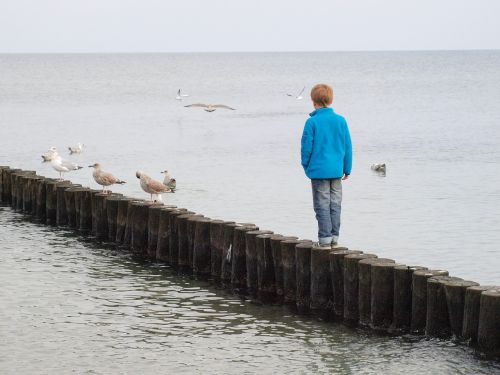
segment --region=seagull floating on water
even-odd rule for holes
[[[125,184],[126,182],[119,179],[112,174],[111,173],[102,171],[102,167],[100,163],[96,163],[94,164],[89,166],[89,167],[94,168],[93,175],[93,177],[97,184],[101,185],[103,190],[102,189],[103,194],[105,191],[105,186],[109,186],[115,184]]]
[[[42,163],[49,162],[58,154],[55,146],[53,146],[49,148],[49,149],[45,154],[41,155],[42,159]]]
[[[57,171],[59,172],[60,177],[61,181],[63,178],[63,174],[74,170],[78,170],[84,168],[74,163],[69,162],[64,160],[56,153],[55,155],[50,162],[52,167]]]
[[[384,173],[385,175],[386,169],[386,164],[384,163],[381,163],[377,164],[373,164],[371,167],[372,170],[378,172]]]
[[[151,195],[151,201],[153,201],[153,195],[157,196],[157,200],[161,202],[162,201],[161,196],[162,193],[168,193],[172,190],[167,186],[166,186],[161,182],[155,180],[140,171],[136,171],[136,176],[140,181],[140,185],[143,190],[147,193]]]
[[[73,146],[69,146],[68,149],[70,152],[70,154],[81,154],[83,150],[84,145],[81,143],[77,143],[77,145],[72,147]]]
[[[303,88],[297,96],[296,96],[293,94],[287,93],[286,95],[290,97],[295,97],[296,100],[300,100],[304,98],[303,97],[302,95],[305,89],[305,85]]]
[[[184,97],[188,97],[190,95],[186,94],[181,94],[181,89],[179,89],[176,96],[176,100],[180,100],[181,101]]]
[[[214,104],[208,104],[197,103],[188,105],[184,106],[186,107],[200,107],[204,108],[205,111],[209,112],[213,112],[218,108],[223,108],[231,110],[235,110],[235,108],[230,107],[226,105],[221,104],[217,104],[213,105]]]

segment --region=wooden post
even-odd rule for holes
[[[77,228],[77,211],[75,203],[77,192],[83,188],[79,185],[72,185],[72,186],[64,190],[64,198],[67,217],[67,225],[71,228]]]
[[[177,216],[177,225],[178,245],[177,264],[179,268],[184,271],[189,271],[192,267],[192,259],[190,262],[190,256],[189,254],[194,241],[193,240],[194,230],[190,237],[188,231],[188,219],[195,217],[200,217],[203,215],[198,215],[191,211],[187,211],[181,215]]]
[[[321,249],[317,247],[313,247],[311,251],[311,295],[310,308],[312,313],[323,319],[328,319],[329,311],[333,308],[329,305],[333,300],[333,296],[332,285],[329,262],[329,256],[330,250]]]
[[[211,275],[212,279],[216,282],[220,282],[221,272],[222,258],[224,243],[224,224],[233,224],[235,223],[230,221],[216,220],[212,220],[210,224],[210,238],[211,260]]]
[[[23,201],[23,212],[31,215],[36,213],[36,188],[38,181],[43,179],[43,177],[34,175],[28,175],[24,177]]]
[[[178,266],[179,242],[178,231],[178,219],[177,221],[178,216],[183,215],[189,211],[178,209],[170,212],[169,219],[170,234],[169,243],[169,258],[168,262],[171,266],[176,267]]]
[[[284,303],[296,306],[297,296],[297,287],[296,254],[296,245],[304,241],[300,240],[285,240],[281,242],[281,257],[283,277],[283,291]]]
[[[199,214],[198,215],[189,217],[187,220],[186,226],[187,234],[187,265],[189,269],[193,269],[194,246],[195,232],[196,223],[197,219],[205,217],[203,215]]]
[[[74,186],[73,184],[69,183],[59,183],[56,188],[57,200],[56,223],[57,226],[64,226],[68,225],[68,211],[66,205],[66,190]]]
[[[480,299],[480,307],[478,333],[478,340],[477,338],[478,347],[489,355],[496,357],[500,357],[500,287],[496,285],[496,287],[482,292]]]
[[[23,171],[20,169],[3,169],[3,175],[4,197],[3,201],[9,204],[14,209],[16,204],[15,201],[15,197],[16,189],[13,185],[14,181],[14,174]]]
[[[442,338],[447,338],[451,336],[451,329],[448,310],[444,288],[444,282],[454,280],[462,280],[458,278],[447,276],[435,276],[427,279],[427,303],[426,326],[425,332],[426,336],[430,336]]]
[[[210,229],[211,219],[202,217],[200,217],[195,220],[189,219],[188,221],[194,220],[195,228],[193,250],[193,273],[198,276],[203,277],[209,277],[211,273],[211,260],[210,237]]]
[[[340,320],[343,318],[344,308],[344,256],[352,254],[361,254],[363,251],[353,250],[336,250],[330,252],[329,261],[330,259],[330,270],[332,283],[333,299],[333,312],[334,318]]]
[[[147,258],[148,252],[148,214],[149,208],[155,203],[145,201],[143,202],[132,202],[130,207],[133,207],[132,212],[132,225],[130,245],[130,249],[133,255],[139,258],[143,259]]]
[[[233,290],[242,293],[246,292],[247,279],[246,270],[246,252],[245,233],[254,230],[256,230],[255,227],[249,226],[242,226],[234,228],[234,234],[232,250],[231,269],[231,283]]]
[[[472,286],[467,288],[465,293],[464,310],[463,329],[462,333],[463,339],[468,341],[469,343],[473,345],[477,343],[478,326],[479,326],[480,300],[482,292],[491,289],[495,286]]]
[[[127,204],[127,215],[125,228],[123,236],[122,244],[125,248],[129,248],[131,246],[132,232],[133,232],[135,212],[138,204],[146,202],[145,200],[141,200],[135,199],[137,200],[129,200]]]
[[[163,262],[168,263],[169,261],[170,249],[169,251],[170,234],[170,222],[169,217],[171,212],[178,208],[174,206],[164,206],[160,211],[159,223],[158,236],[158,241],[157,246],[156,259]]]
[[[113,193],[108,196],[106,200],[106,208],[107,222],[108,232],[107,241],[117,243],[117,232],[119,216],[118,217],[119,205],[124,199],[130,199],[128,198],[124,198],[122,194]]]
[[[282,248],[282,242],[288,240],[297,240],[299,237],[291,236],[285,236],[278,234],[274,235],[271,235],[270,239],[272,256],[273,258],[273,266],[275,275],[274,279],[275,283],[274,288],[276,295],[276,299],[280,300],[284,298],[283,275]]]
[[[47,184],[49,181],[53,181],[53,179],[46,178],[42,180],[37,184],[36,199],[36,203],[35,214],[37,219],[42,223],[46,223],[46,194]]]
[[[394,298],[393,321],[390,331],[396,333],[402,333],[410,330],[412,301],[412,281],[413,273],[417,270],[427,270],[427,267],[417,266],[411,266],[401,265],[394,268]]]
[[[370,326],[371,322],[371,268],[372,264],[379,262],[384,262],[395,263],[395,261],[391,259],[385,258],[368,258],[360,261],[358,265],[358,299],[359,321],[359,325],[364,327]]]
[[[157,203],[150,206],[148,210],[148,222],[147,226],[148,230],[148,235],[147,248],[148,258],[152,260],[156,260],[156,255],[158,242],[159,226],[159,219],[161,210],[165,207],[162,203]]]
[[[434,276],[447,276],[449,271],[441,270],[417,270],[413,272],[412,283],[412,303],[411,332],[419,334],[424,334],[426,326],[427,304],[427,279]]]
[[[228,285],[231,281],[231,269],[232,251],[234,236],[234,229],[242,225],[235,223],[229,223],[227,224],[223,224],[223,249],[221,260],[221,274],[220,278],[223,285]]]
[[[257,262],[257,279],[258,299],[264,303],[272,301],[275,295],[275,280],[274,263],[272,255],[271,242],[271,237],[274,234],[261,234],[256,236]]]
[[[4,171],[10,170],[10,167],[6,166],[0,166],[0,204],[4,204],[9,203],[5,200],[4,193],[5,190],[4,185],[4,179],[3,174],[4,176]]]
[[[25,178],[28,176],[33,176],[37,173],[34,171],[28,171],[23,170],[16,172],[11,175],[11,182],[13,179],[12,187],[13,197],[13,201],[12,205],[15,210],[19,211],[23,211],[23,193],[25,182]]]
[[[257,297],[258,287],[258,282],[257,267],[258,269],[257,251],[256,236],[263,234],[273,234],[273,232],[268,230],[256,230],[246,232],[245,237],[245,247],[246,269],[247,283],[246,287],[249,295],[255,298]]]
[[[371,329],[388,331],[392,323],[393,317],[393,311],[394,307],[393,303],[394,293],[394,268],[399,265],[392,262],[377,262],[371,265]]]
[[[357,325],[359,320],[359,262],[364,259],[378,258],[375,254],[360,253],[362,254],[349,254],[344,257],[344,301],[344,307],[343,318],[345,323],[349,325]]]
[[[68,181],[49,180],[46,184],[46,220],[47,224],[53,225],[57,225],[57,205],[58,201],[57,196],[58,196],[57,191],[57,187],[60,185],[67,187]]]
[[[106,210],[106,199],[110,196],[106,193],[99,192],[92,194],[91,200],[92,214],[92,235],[98,240],[102,241],[108,239],[107,211]]]
[[[443,283],[445,292],[451,330],[451,333],[457,338],[461,338],[463,329],[464,308],[465,302],[465,292],[468,287],[479,286],[477,282],[462,280],[450,280]]]
[[[131,201],[137,201],[136,199],[128,197],[122,197],[118,202],[116,224],[116,233],[115,242],[120,245],[124,244],[125,240],[126,232],[127,228],[128,208]],[[128,243],[130,243],[130,229],[129,227],[128,238]]]
[[[309,311],[311,296],[311,254],[313,247],[313,242],[301,242],[295,246],[296,274],[296,303],[297,311],[302,314],[308,313]]]

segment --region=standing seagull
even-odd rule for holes
[[[172,177],[168,170],[165,170],[159,173],[165,174],[164,181],[163,179],[163,184],[171,189],[172,192],[174,192],[176,188],[176,180],[173,178]]]
[[[49,149],[45,154],[41,155],[42,159],[42,163],[49,162],[55,157],[58,155],[56,147],[53,146],[49,148]]]
[[[294,94],[287,93],[286,95],[291,97],[295,97],[296,100],[300,100],[304,98],[303,97],[302,95],[305,89],[305,85],[303,88],[297,96],[293,95]]]
[[[63,174],[74,170],[78,170],[84,168],[76,164],[62,160],[62,158],[58,155],[56,155],[50,162],[52,167],[57,171],[59,172],[60,177],[61,181],[63,178]]]
[[[72,154],[81,154],[83,150],[84,145],[81,143],[77,143],[77,145],[73,147],[71,146],[68,147],[69,153]]]
[[[171,192],[171,189],[160,182],[153,179],[140,171],[136,171],[136,176],[140,181],[140,185],[143,190],[147,193],[151,195],[151,201],[153,201],[153,194],[158,197],[158,201],[162,201],[161,196],[162,193],[167,193]]]
[[[182,101],[183,97],[187,97],[190,95],[186,94],[181,94],[181,89],[179,89],[177,93],[176,100],[178,100]]]
[[[207,104],[198,103],[194,104],[187,105],[184,107],[203,107],[205,111],[209,112],[213,112],[218,108],[223,108],[231,110],[235,110],[235,108],[230,107],[226,105],[221,104],[217,104],[213,105],[214,104]]]
[[[105,193],[104,187],[109,186],[115,184],[125,184],[126,182],[121,180],[117,178],[112,174],[107,172],[102,171],[102,167],[100,163],[96,163],[94,164],[89,166],[89,167],[94,168],[93,175],[94,180],[98,183],[97,184],[101,185],[103,189],[102,192]],[[107,192],[110,193],[110,191]]]

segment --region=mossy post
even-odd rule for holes
[[[246,264],[246,242],[245,238],[246,232],[256,230],[256,227],[251,225],[246,225],[234,228],[234,234],[232,250],[231,269],[231,282],[232,288],[240,293],[246,292],[247,283]]]
[[[358,299],[359,321],[359,326],[370,326],[371,322],[371,269],[373,264],[383,262],[395,263],[394,260],[386,258],[378,258],[369,258],[361,260],[358,265]]]
[[[412,281],[413,273],[417,270],[426,270],[426,267],[418,266],[411,266],[401,265],[394,268],[394,292],[393,315],[393,322],[391,328],[391,332],[406,332],[410,330],[411,320],[412,298]]]
[[[441,270],[415,270],[412,276],[412,310],[411,325],[410,329],[412,333],[421,334],[425,333],[427,310],[427,279],[434,276],[447,276],[449,271]]]
[[[470,344],[475,345],[477,342],[477,338],[479,322],[480,304],[481,294],[485,291],[494,288],[493,286],[472,286],[467,288],[465,292],[464,311],[463,326],[462,335],[463,339],[468,341]]]
[[[343,319],[344,309],[344,257],[348,255],[355,254],[359,254],[363,251],[353,250],[340,250],[336,249],[330,252],[329,258],[331,277],[332,282],[333,300],[333,314],[335,319],[339,320]]]
[[[344,309],[343,318],[346,324],[354,326],[358,324],[359,318],[359,262],[364,259],[373,258],[378,257],[374,254],[359,253],[361,254],[349,254],[344,257]]]
[[[449,318],[449,314],[444,287],[445,282],[452,281],[457,281],[462,279],[448,276],[435,276],[427,279],[427,301],[426,324],[425,332],[426,336],[429,336],[443,338],[447,338],[451,337],[451,327]]]
[[[169,249],[171,232],[170,231],[170,221],[169,217],[171,212],[178,208],[174,206],[164,206],[160,211],[159,221],[158,236],[158,240],[156,252],[156,259],[163,262],[168,263],[169,261],[170,250]]]
[[[200,217],[193,220],[195,225],[193,249],[193,274],[200,277],[209,277],[211,273],[211,259],[210,236],[210,231],[211,219],[203,217]]]
[[[311,297],[311,254],[313,247],[313,242],[301,242],[295,246],[296,274],[296,303],[297,311],[302,314],[309,313]]]
[[[247,291],[249,295],[255,298],[257,297],[258,287],[258,275],[257,271],[258,267],[257,241],[256,239],[258,235],[267,234],[273,234],[273,232],[269,230],[256,230],[246,232],[245,237],[245,248],[247,284]]]
[[[479,348],[488,354],[494,357],[500,357],[500,286],[482,292],[480,299],[480,307],[478,333],[477,343]]]
[[[467,288],[480,285],[476,282],[464,280],[451,280],[443,283],[445,292],[451,330],[451,333],[457,338],[462,338],[465,301],[465,293]]]
[[[159,226],[159,219],[161,211],[165,206],[161,203],[156,203],[149,207],[148,212],[148,222],[147,226],[148,230],[148,242],[147,248],[148,258],[152,260],[156,260],[156,255],[158,242]]]

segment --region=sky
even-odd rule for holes
[[[21,0],[0,0],[0,53],[74,53],[97,52],[188,52],[265,51],[324,51],[500,49],[500,0],[262,0]]]

